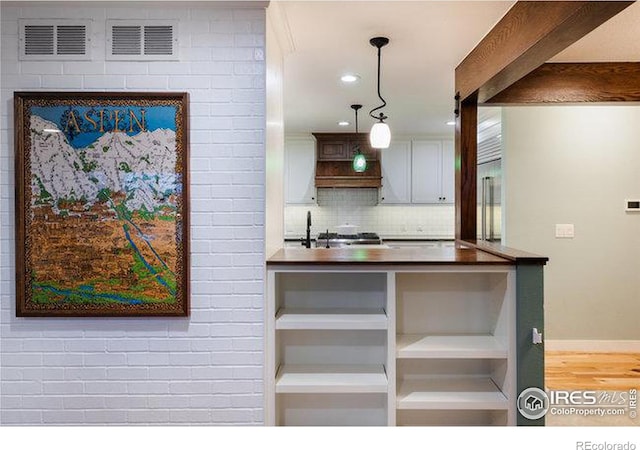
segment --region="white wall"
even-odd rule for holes
[[[258,424],[263,422],[263,337],[265,158],[265,64],[263,56],[265,43],[265,6],[202,3],[198,6],[167,2],[138,4],[65,3],[34,6],[2,3],[2,63],[1,74],[0,207],[2,215],[0,235],[1,424]],[[12,95],[14,90],[87,90],[186,91],[190,92],[191,238],[191,318],[84,319],[80,318],[15,318],[15,314]],[[18,18],[93,18],[93,60],[88,62],[18,62]],[[105,62],[105,20],[116,18],[179,18],[180,62]]]
[[[266,56],[266,79],[267,93],[266,116],[266,222],[266,251],[265,255],[267,258],[283,246],[284,226],[284,119],[283,90],[283,76],[284,64],[283,55],[274,29],[275,25],[272,16],[273,4],[267,13]]]
[[[504,109],[503,122],[506,230],[506,245],[547,256],[551,259],[545,269],[545,306],[546,338],[551,339],[584,340],[639,340],[640,294],[640,213],[624,213],[625,198],[640,198],[640,106],[548,106],[544,107],[510,107]],[[575,239],[555,239],[555,224],[575,224]]]

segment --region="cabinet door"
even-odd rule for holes
[[[315,144],[313,140],[287,140],[285,143],[285,203],[290,204],[307,204],[315,202],[315,187],[314,183],[315,165]]]
[[[318,160],[344,160],[349,159],[349,153],[348,142],[345,140],[323,140],[318,142]]]
[[[455,195],[455,150],[453,141],[443,141],[442,146],[442,203],[453,204]]]
[[[388,149],[384,149],[380,151],[382,175],[381,203],[388,204],[399,204],[410,203],[411,199],[411,141],[393,141]]]
[[[442,180],[441,159],[442,148],[441,141],[413,141],[412,145],[411,184],[411,199],[413,203],[441,203],[442,196],[441,191]]]
[[[348,155],[351,160],[356,154],[358,147],[368,161],[373,161],[379,159],[379,151],[371,147],[368,136],[361,136],[357,138],[350,138],[348,145]]]

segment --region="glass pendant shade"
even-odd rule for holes
[[[357,153],[354,158],[353,160],[353,164],[352,164],[354,171],[360,173],[365,171],[367,167],[367,162],[365,156],[361,153]]]
[[[372,126],[369,137],[371,146],[378,149],[385,149],[389,147],[391,138],[391,134],[389,126],[385,122],[380,121]]]

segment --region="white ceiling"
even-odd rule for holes
[[[566,49],[550,60],[552,62],[640,62],[640,2],[636,2]]]
[[[454,69],[515,2],[508,1],[277,1],[278,19],[275,23],[282,42],[286,42],[284,82],[285,130],[286,134],[328,131],[354,131],[354,114],[350,104],[359,103],[365,105],[359,113],[360,132],[368,131],[374,120],[368,117],[369,110],[381,104],[376,95],[377,49],[368,43],[373,36],[387,36],[391,41],[382,51],[382,72],[381,91],[388,104],[384,111],[394,135],[409,134],[453,134],[453,128],[444,124],[453,118]],[[557,56],[553,61],[640,61],[640,3],[633,5]],[[347,72],[359,74],[361,78],[356,85],[344,85],[338,77]],[[348,120],[353,124],[346,128],[336,125],[339,120]]]

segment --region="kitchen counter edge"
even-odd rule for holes
[[[460,246],[446,248],[391,248],[385,249],[377,248],[373,249],[364,247],[356,248],[307,249],[301,248],[281,248],[267,260],[267,266],[298,264],[325,265],[343,265],[347,264],[364,265],[446,265],[450,264],[461,265],[514,265],[514,261],[479,249]]]
[[[456,246],[460,245],[473,248],[508,260],[516,264],[524,264],[545,265],[549,261],[548,257],[543,256],[504,246],[496,243],[478,240],[456,240]]]

